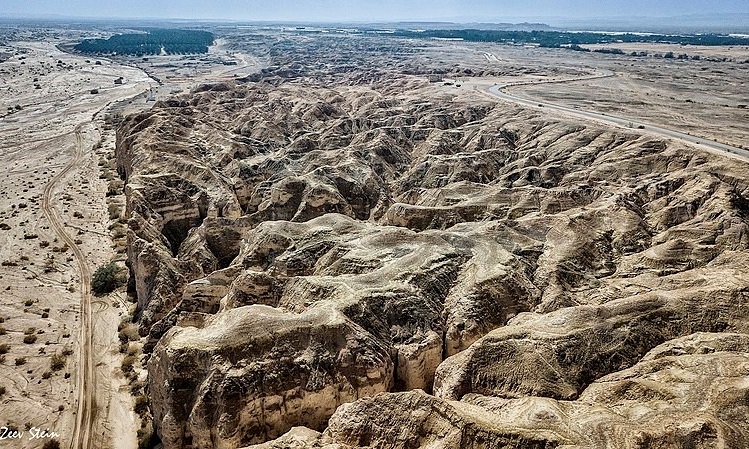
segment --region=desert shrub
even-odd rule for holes
[[[34,344],[37,340],[37,336],[35,335],[26,335],[23,340],[24,343],[29,344]]]
[[[110,203],[108,206],[108,212],[110,219],[114,220],[119,218],[121,213],[121,209],[118,204],[114,203]]]
[[[0,345],[0,354],[5,354],[9,352],[10,348],[9,344],[5,343],[1,344]]]
[[[7,392],[6,387],[2,386],[0,386],[0,396],[2,396]]]
[[[0,335],[5,335],[7,332],[6,328],[4,326],[0,326]]]
[[[15,365],[18,366],[24,365],[26,362],[26,358],[24,357],[19,357],[15,359]]]
[[[109,293],[126,283],[126,277],[121,268],[113,261],[98,268],[94,273],[92,277],[92,283],[91,287],[93,292],[98,295]]]
[[[148,400],[146,396],[142,395],[141,395],[136,398],[135,402],[134,411],[139,415],[141,415],[147,411],[148,411]]]
[[[61,354],[53,354],[50,361],[50,366],[53,371],[58,371],[64,368],[65,366],[66,361],[65,357]]]
[[[129,356],[124,357],[121,366],[121,368],[124,373],[128,373],[133,371],[133,365],[136,361],[136,357],[128,355]]]
[[[119,339],[121,343],[125,343],[131,341],[136,341],[140,339],[138,332],[137,325],[130,323],[121,323],[119,333]]]
[[[132,382],[130,386],[130,391],[131,395],[135,397],[135,396],[142,395],[145,384],[141,381],[137,380],[133,382]]]
[[[115,226],[112,231],[112,238],[115,239],[119,239],[126,236],[126,232],[123,226],[121,226],[118,222],[118,226]]]

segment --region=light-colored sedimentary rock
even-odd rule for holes
[[[288,435],[254,448],[275,449],[284,447],[292,441],[295,448],[445,448],[512,448],[516,447],[580,449],[718,447],[739,448],[749,445],[749,424],[745,418],[749,408],[745,399],[749,390],[749,334],[706,334],[702,333],[674,340],[655,348],[633,367],[604,377],[594,382],[574,402],[537,397],[506,399],[469,393],[460,401],[440,399],[417,390],[411,392],[382,394],[339,407],[325,432],[320,434],[298,429]]]
[[[272,439],[299,425],[324,433],[296,432],[287,444],[389,445],[384,441],[439,447],[472,447],[496,440],[496,445],[598,447],[579,436],[597,427],[569,430],[608,406],[585,401],[587,392],[620,387],[603,380],[650,362],[642,358],[654,347],[696,332],[747,332],[749,169],[745,164],[631,132],[542,119],[533,113],[486,101],[460,101],[414,77],[341,82],[324,87],[309,81],[287,83],[270,76],[201,88],[126,120],[118,134],[118,168],[126,183],[130,264],[142,333],[149,335],[149,384],[158,433],[167,449],[185,446],[231,448]],[[544,406],[559,424],[525,432],[519,409]],[[703,373],[706,365],[746,357],[734,355],[684,354],[685,369]],[[686,441],[663,419],[647,444],[625,440],[634,447]],[[379,391],[425,390],[364,400],[335,410],[337,406]],[[402,399],[422,412],[411,421],[389,420],[408,413],[394,403]],[[692,434],[729,432],[711,421]],[[511,409],[509,424],[481,416]],[[696,409],[676,404],[674,410],[687,416]],[[380,427],[349,429],[375,419]],[[621,424],[631,434],[641,420]]]
[[[159,423],[160,436],[165,447],[202,447],[231,448],[276,437],[295,424],[320,429],[339,404],[391,389],[393,364],[386,348],[331,307],[322,306],[301,314],[288,314],[267,306],[256,305],[237,308],[193,324],[199,327],[174,327],[166,333],[149,360],[149,389],[155,421]]]

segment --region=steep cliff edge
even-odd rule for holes
[[[402,449],[415,447],[444,448],[544,448],[587,449],[717,447],[738,448],[749,445],[749,426],[744,418],[748,410],[745,398],[749,390],[749,336],[745,334],[695,334],[654,348],[643,360],[630,368],[601,378],[589,386],[577,401],[563,401],[538,397],[507,399],[471,394],[458,401],[439,399],[418,390],[406,393],[382,394],[339,407],[323,434],[298,427],[277,440],[251,447],[255,449],[304,448],[353,448],[357,447]]]

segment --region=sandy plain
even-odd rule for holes
[[[118,432],[133,425],[135,415],[129,410],[109,409],[110,400],[122,387],[122,376],[115,375],[114,370],[118,363],[116,330],[122,315],[127,312],[127,304],[116,297],[89,298],[84,294],[79,263],[90,272],[103,263],[115,257],[108,228],[110,222],[106,200],[107,181],[101,178],[99,162],[113,146],[113,130],[104,128],[104,111],[113,102],[129,98],[145,90],[150,80],[142,71],[105,60],[75,56],[59,51],[51,38],[47,41],[12,42],[2,50],[13,55],[0,67],[0,101],[3,111],[0,121],[0,156],[4,170],[0,200],[2,258],[0,307],[4,330],[3,343],[8,345],[4,363],[0,367],[4,393],[0,421],[26,432],[13,447],[40,447],[47,439],[32,439],[31,428],[37,428],[59,433],[61,442],[70,440],[77,412],[77,383],[86,364],[81,358],[81,309],[88,300],[93,320],[90,355],[95,361],[96,415],[110,432],[92,443],[102,448],[109,444],[101,440],[116,434],[125,447],[131,447],[130,432]],[[55,355],[64,359],[64,367],[53,367],[51,360]],[[62,236],[55,228],[48,215],[61,224]],[[124,85],[114,85],[114,79],[124,77]]]

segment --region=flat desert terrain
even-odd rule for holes
[[[117,393],[123,383],[113,371],[120,366],[117,354],[117,326],[128,305],[121,293],[106,297],[82,297],[94,269],[115,257],[109,230],[110,218],[106,196],[109,182],[103,174],[99,161],[106,161],[114,143],[114,131],[104,123],[107,107],[139,94],[153,82],[140,70],[100,59],[75,56],[56,50],[54,38],[47,41],[12,42],[1,49],[11,57],[0,65],[0,137],[0,159],[5,170],[0,195],[1,282],[0,305],[4,351],[1,378],[5,390],[0,421],[28,432],[14,447],[39,447],[46,439],[30,440],[30,427],[58,432],[62,441],[71,440],[78,398],[78,380],[82,375],[82,322],[89,319],[95,323],[87,356],[95,360],[97,403],[97,415],[107,430],[101,447],[108,443],[112,434],[120,434],[125,447],[132,447],[135,438],[127,438],[135,416],[127,404],[123,410],[109,410],[109,398]],[[124,84],[115,86],[114,79],[123,76]],[[81,278],[81,267],[90,278]]]

